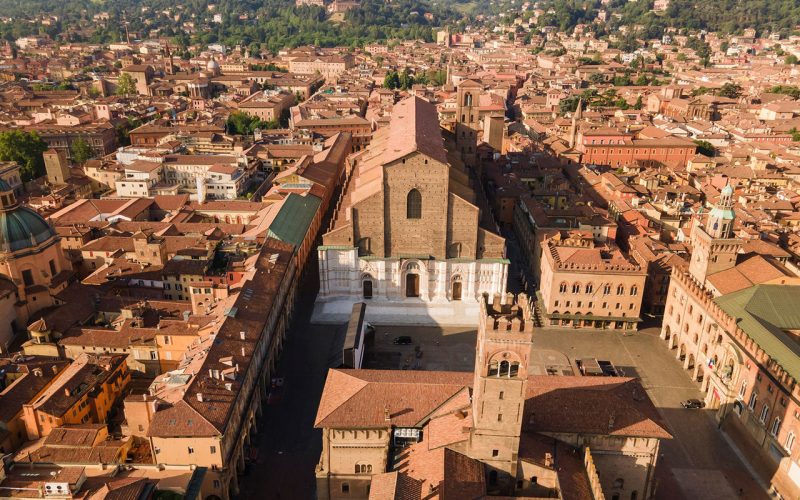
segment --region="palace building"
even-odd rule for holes
[[[420,97],[410,97],[395,105],[389,126],[378,130],[368,148],[351,156],[348,175],[331,226],[319,248],[320,290],[315,311],[316,320],[347,320],[354,302],[368,300],[370,319],[384,318],[406,322],[459,324],[475,317],[482,293],[505,293],[508,263],[505,257],[505,240],[498,234],[489,214],[479,208],[477,198],[452,136],[444,137],[434,105]]]
[[[692,259],[688,268],[673,267],[665,309],[661,337],[692,379],[699,384],[707,407],[712,410],[720,426],[746,456],[761,464],[756,470],[761,480],[770,485],[777,498],[798,498],[800,492],[800,447],[795,442],[800,430],[800,349],[797,334],[800,329],[800,315],[797,311],[800,300],[800,279],[778,261],[768,256],[743,252],[743,241],[734,234],[733,188],[729,183],[721,191],[719,201],[711,211],[696,220],[691,233]]]

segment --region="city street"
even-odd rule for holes
[[[245,499],[286,500],[314,498],[314,472],[321,449],[321,432],[313,428],[314,419],[328,368],[338,366],[341,360],[341,346],[344,336],[344,327],[310,324],[310,316],[317,290],[316,275],[317,262],[311,262],[308,267],[308,273],[300,285],[299,300],[278,367],[278,375],[284,378],[283,396],[279,402],[264,407],[264,414],[259,423],[259,433],[253,444],[259,449],[256,462],[248,465],[245,476],[240,479],[241,492],[239,498]]]

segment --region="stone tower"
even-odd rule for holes
[[[704,284],[707,277],[712,274],[729,269],[735,266],[737,256],[743,244],[742,240],[733,237],[733,225],[735,218],[735,213],[733,209],[733,188],[728,184],[722,189],[718,203],[708,216],[706,225],[696,224],[691,234],[692,248],[692,257],[689,268],[690,273],[700,284]]]
[[[578,124],[582,119],[582,111],[583,107],[582,98],[579,98],[576,110],[572,116],[569,139],[568,143],[570,148],[574,148],[576,147],[578,131]]]
[[[165,48],[164,55],[164,73],[167,75],[175,75],[175,68],[174,63],[173,56],[170,49],[168,43]]]
[[[506,294],[504,304],[501,295],[495,295],[490,303],[488,294],[484,296],[481,302],[472,400],[473,424],[469,442],[469,456],[486,464],[489,472],[489,482],[491,487],[501,487],[507,484],[512,488],[517,472],[519,446],[528,380],[528,365],[532,344],[534,325],[532,310],[527,296],[521,293],[515,302],[512,294]]]
[[[43,155],[47,176],[48,182],[55,185],[64,184],[70,176],[69,165],[65,153],[61,150],[49,149],[43,153]]]
[[[455,131],[456,137],[456,145],[464,162],[469,166],[474,166],[475,162],[477,145],[477,135],[479,128],[479,97],[483,87],[479,83],[468,79],[461,82],[457,87],[457,106]]]

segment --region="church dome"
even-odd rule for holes
[[[14,252],[40,245],[56,235],[54,229],[37,213],[28,207],[18,206],[14,209],[0,212],[0,252]]]
[[[726,184],[723,188],[721,192],[722,197],[723,196],[731,196],[733,193],[733,188],[730,184]]]
[[[0,179],[0,253],[15,252],[35,247],[44,243],[56,235],[54,229],[35,211],[18,203],[10,186],[6,181]]]
[[[207,63],[206,70],[210,72],[214,73],[220,69],[220,67],[217,61],[213,59],[212,59]]]

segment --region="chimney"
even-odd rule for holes
[[[200,392],[199,391],[196,395],[197,399],[199,402],[203,402],[203,394]]]
[[[609,416],[608,429],[611,430],[614,428],[615,419],[615,415],[613,413]]]
[[[384,406],[384,420],[386,421],[390,421],[391,419],[388,406]]]
[[[64,391],[66,396],[69,397],[71,396],[71,390],[69,388],[65,388]]]
[[[240,339],[242,340],[246,340],[246,332],[244,331],[240,331]]]

